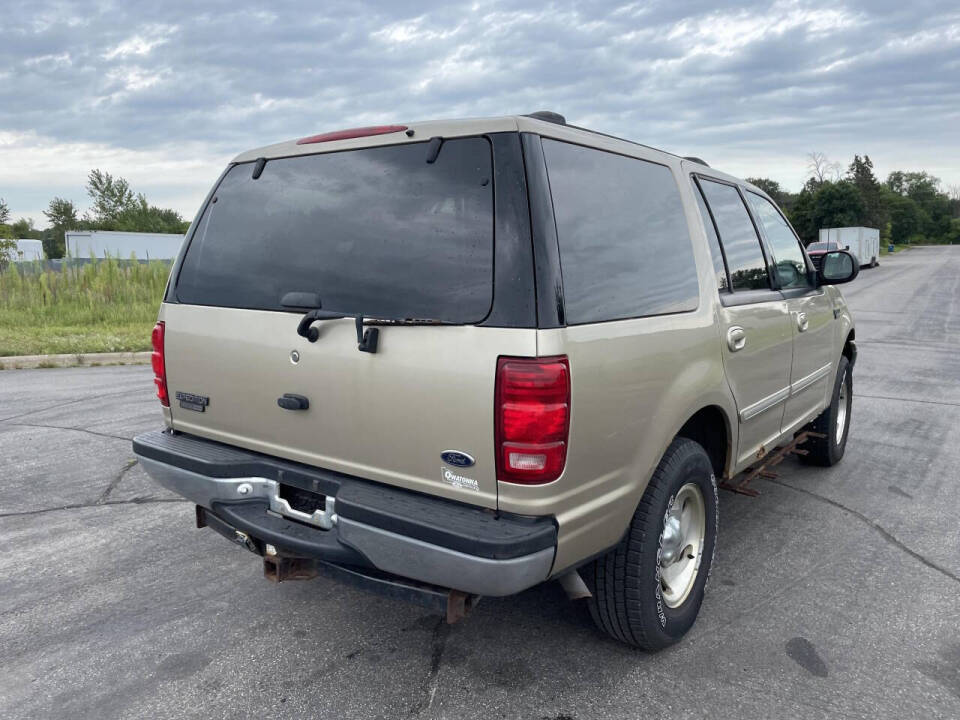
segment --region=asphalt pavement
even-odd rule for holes
[[[832,469],[808,468],[788,459],[776,481],[757,480],[758,499],[721,492],[719,541],[711,584],[699,619],[686,640],[654,655],[620,645],[595,630],[584,607],[569,601],[554,582],[505,599],[485,598],[466,620],[449,627],[423,609],[322,579],[273,585],[262,578],[261,560],[208,530],[195,530],[193,508],[155,485],[134,461],[129,439],[161,424],[149,366],[2,371],[0,383],[0,718],[132,718],[136,717],[525,718],[960,718],[960,247],[920,248],[888,257],[843,289],[856,319],[860,358],[855,371],[852,429],[845,459]]]

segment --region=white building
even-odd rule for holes
[[[103,258],[107,255],[121,259],[129,259],[132,253],[140,260],[154,259],[173,260],[177,255],[185,236],[178,234],[78,230],[65,232],[67,256],[75,258]]]
[[[16,239],[16,246],[13,251],[13,262],[27,262],[37,260],[42,260],[44,257],[43,246],[41,240],[31,239]]]

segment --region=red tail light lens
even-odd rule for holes
[[[502,357],[498,359],[496,382],[496,427],[497,473],[498,479],[507,482],[526,484],[543,484],[557,479],[564,469],[569,430],[570,412],[570,380],[569,363],[566,356],[544,358],[524,358]]]
[[[383,126],[375,126],[349,129],[325,133],[313,136],[303,138],[297,141],[297,145],[318,143],[339,140],[393,133],[407,130],[407,126],[399,125],[387,125]]]
[[[165,407],[169,407],[169,401],[165,369],[164,344],[165,325],[164,322],[158,322],[153,329],[151,338],[153,351],[151,355],[151,360],[154,373],[154,381],[157,388],[157,396],[161,403]]]

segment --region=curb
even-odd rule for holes
[[[0,357],[0,370],[41,368],[90,366],[95,365],[128,365],[151,364],[151,351],[135,352],[91,353],[19,356]]]

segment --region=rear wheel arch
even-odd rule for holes
[[[722,408],[716,405],[709,405],[698,410],[684,423],[675,436],[689,438],[702,446],[710,458],[716,477],[721,478],[726,477],[726,471],[731,459],[731,448],[733,440],[729,418]]]

